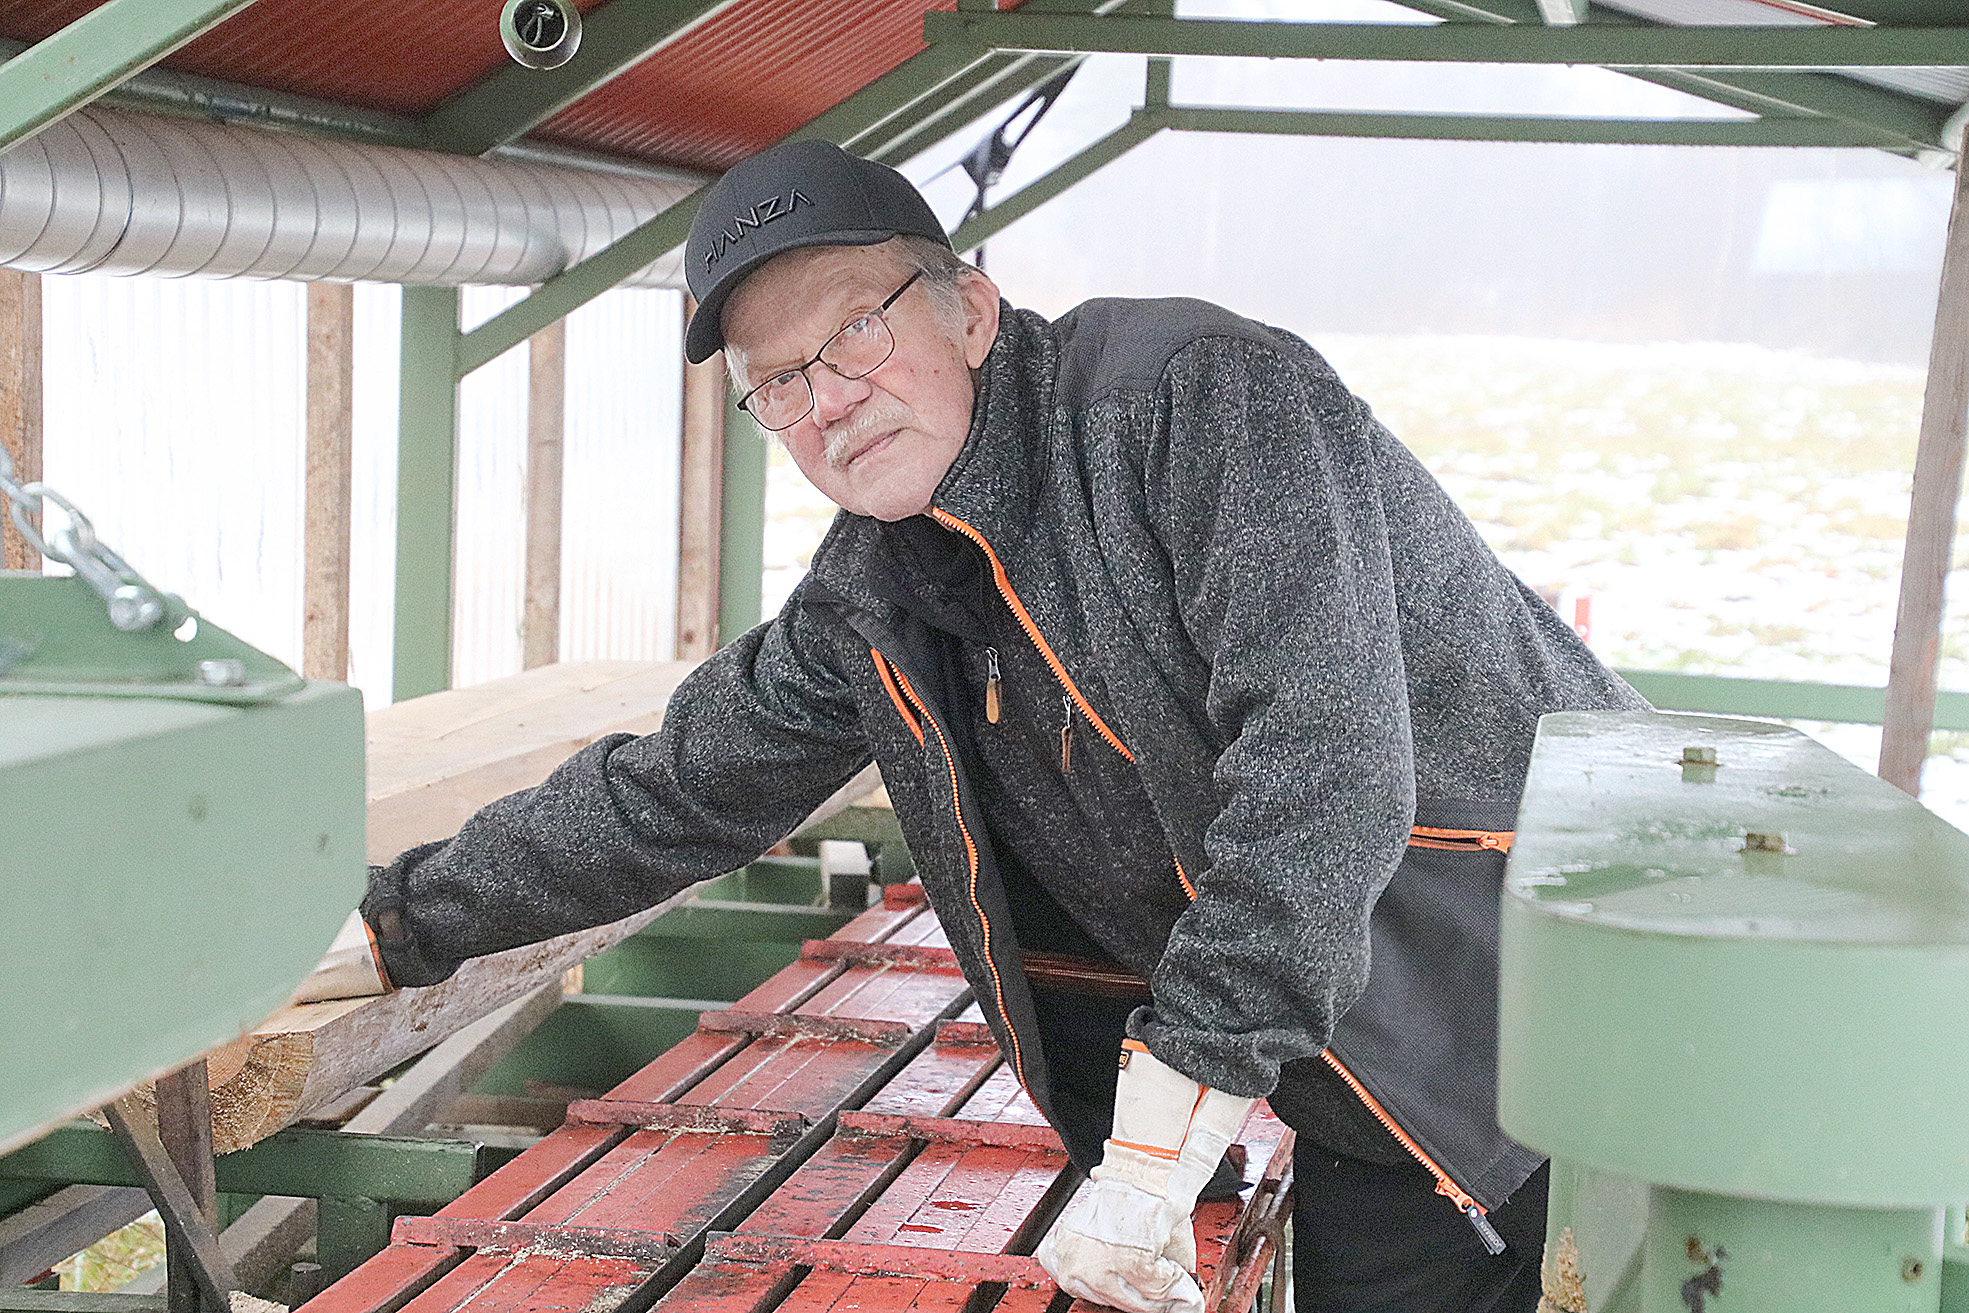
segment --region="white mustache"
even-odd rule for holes
[[[847,422],[829,431],[825,437],[822,452],[823,459],[831,469],[839,470],[845,468],[852,452],[857,451],[868,437],[906,426],[913,417],[902,407],[885,405],[878,409],[862,408]]]

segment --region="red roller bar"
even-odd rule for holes
[[[994,1307],[1002,1313],[1041,1313],[1064,1299],[1029,1255],[1077,1183],[1058,1140],[1004,1065],[919,889],[891,889],[885,900],[726,1010],[704,1014],[698,1031],[601,1098],[571,1104],[570,1121],[432,1217],[400,1219],[387,1249],[304,1307],[310,1313],[606,1313],[637,1291],[664,1313],[808,1313],[849,1308],[914,1313]],[[1198,1206],[1199,1279],[1218,1313],[1249,1309],[1275,1253],[1290,1188],[1291,1135],[1260,1106],[1244,1127],[1250,1187],[1243,1201]]]

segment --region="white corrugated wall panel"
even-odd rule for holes
[[[674,654],[678,545],[682,294],[661,289],[622,289],[608,293],[570,316],[561,647],[563,659],[613,658],[667,660]]]
[[[72,275],[44,277],[47,480],[89,512],[103,538],[162,588],[179,593],[211,620],[290,664],[299,664],[305,415],[305,288],[292,282]],[[563,656],[578,658],[668,659],[674,642],[680,334],[679,293],[619,289],[571,316],[563,570]],[[461,387],[453,682],[466,685],[519,670],[527,358],[523,348],[477,372]],[[350,676],[373,708],[391,700],[399,290],[392,285],[362,285],[356,293]],[[509,288],[466,292],[466,323],[485,317],[521,294]]]

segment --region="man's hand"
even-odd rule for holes
[[[358,912],[351,912],[323,959],[301,983],[294,996],[294,1002],[304,1003],[381,995],[394,991],[384,971],[373,934]]]
[[[1196,1253],[1190,1216],[1197,1198],[1255,1101],[1204,1087],[1153,1057],[1139,1041],[1124,1041],[1112,1134],[1089,1184],[1076,1195],[1038,1248],[1036,1257],[1067,1293],[1134,1313],[1204,1313],[1202,1294],[1192,1274]]]

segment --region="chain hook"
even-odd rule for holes
[[[8,499],[11,519],[24,541],[45,558],[66,564],[104,600],[113,626],[130,633],[151,629],[171,611],[163,595],[98,538],[90,518],[64,496],[40,481],[23,484],[17,481],[11,454],[0,444],[0,495]],[[51,502],[69,521],[63,528],[43,535],[32,521]]]

